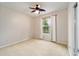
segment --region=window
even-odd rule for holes
[[[44,33],[49,33],[50,23],[49,17],[45,17],[47,18],[43,18],[42,23],[43,34]]]

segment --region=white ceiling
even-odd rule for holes
[[[35,14],[30,12],[31,10],[28,8],[33,6],[35,5],[38,4],[42,7],[40,8],[42,8],[46,10],[46,12],[42,12],[40,15],[48,13],[56,10],[63,9],[68,7],[68,2],[0,2],[0,6],[4,6],[15,10],[21,12],[22,12],[31,16],[39,16]]]

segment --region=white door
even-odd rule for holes
[[[79,3],[76,3],[76,6],[74,12],[75,10],[75,25],[76,23],[75,28],[75,36],[74,41],[75,39],[75,46],[74,44],[75,48],[75,54],[78,55],[79,55]]]
[[[79,57],[79,3],[77,3],[77,13],[76,11],[77,15],[77,32],[76,30],[77,34],[76,32],[77,38],[77,43],[76,41],[78,48],[77,52]]]
[[[74,52],[73,50],[74,54],[75,55],[79,55],[79,3],[75,3],[74,6],[74,22],[75,20],[74,25]]]
[[[46,17],[42,18],[41,23],[41,38],[45,40],[52,41],[56,41],[56,32],[55,23],[56,25],[55,20],[55,16],[51,16],[53,17]]]

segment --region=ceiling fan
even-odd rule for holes
[[[36,4],[35,7],[31,7],[29,8],[33,10],[31,11],[32,13],[35,12],[39,14],[41,13],[39,12],[46,11],[45,9],[41,9],[40,6],[41,5]]]

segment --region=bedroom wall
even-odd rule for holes
[[[74,55],[74,48],[75,50],[74,46],[75,48],[74,41],[75,43],[74,38],[74,23],[75,25],[74,20],[74,10],[73,5],[74,7],[75,2],[71,2],[69,5],[68,10],[68,47],[69,53],[71,56]]]
[[[0,46],[6,45],[14,42],[19,42],[25,40],[27,40],[31,38],[31,33],[32,35],[31,30],[31,19],[33,19],[29,16],[14,10],[6,8],[7,7],[0,6]]]
[[[57,13],[57,42],[64,44],[67,44],[68,42],[68,10],[66,9],[64,9],[60,11]]]
[[[45,15],[40,16],[35,18],[34,21],[35,21],[34,26],[34,31],[35,33],[34,38],[40,38],[41,33],[40,28],[41,30],[40,26],[42,24],[40,24],[42,16],[43,17],[48,16],[57,15],[57,42],[62,44],[66,44],[67,46],[68,40],[68,9],[66,8],[64,9],[60,9],[62,10],[52,12]]]

